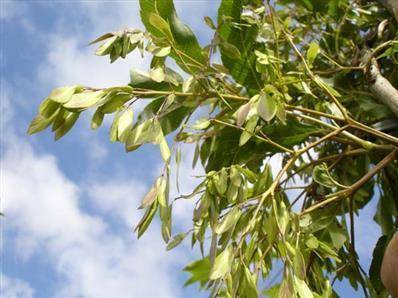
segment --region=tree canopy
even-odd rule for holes
[[[162,236],[169,250],[190,238],[193,247],[199,247],[203,257],[184,268],[191,275],[186,284],[198,283],[215,297],[333,297],[337,295],[333,287],[336,280],[348,280],[353,288],[362,290],[365,296],[387,297],[379,275],[384,250],[395,231],[398,208],[398,120],[398,6],[395,1],[299,0],[262,1],[258,0],[221,0],[216,20],[207,17],[203,20],[215,33],[207,46],[200,45],[192,30],[178,17],[172,0],[139,0],[141,17],[146,30],[128,29],[105,34],[91,43],[101,43],[95,54],[109,57],[112,62],[136,50],[152,57],[148,73],[131,69],[129,85],[106,88],[78,85],[55,88],[39,107],[39,113],[31,123],[28,131],[31,135],[50,127],[57,140],[69,132],[83,111],[93,110],[91,129],[99,129],[105,116],[113,117],[109,135],[111,141],[124,143],[127,152],[134,151],[146,143],[158,144],[165,166],[139,207],[146,211],[136,228],[139,237],[146,231],[155,215],[159,215],[162,225]],[[369,273],[361,267],[355,244],[355,215],[371,200],[378,200],[374,218],[381,229]],[[171,161],[175,159],[177,167],[181,163],[181,143],[191,144],[196,147],[192,166],[203,166],[205,173],[192,193],[169,199]],[[180,200],[193,200],[192,229],[176,234],[172,232],[172,207]],[[277,174],[273,176],[272,161],[279,157],[282,162]],[[142,110],[135,108],[138,101],[148,102]],[[273,280],[273,273],[281,267],[279,278]]]

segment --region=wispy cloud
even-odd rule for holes
[[[32,298],[34,295],[34,291],[29,284],[19,279],[13,278],[11,278],[3,274],[0,274],[0,292],[3,297],[12,298]]]
[[[66,177],[59,168],[53,155],[39,155],[27,144],[20,140],[8,145],[5,155],[1,160],[2,168],[1,197],[5,198],[4,209],[6,216],[2,221],[6,228],[5,239],[17,248],[16,253],[20,258],[45,257],[53,264],[54,269],[59,276],[58,281],[60,288],[57,292],[57,297],[178,297],[181,289],[178,275],[170,273],[180,270],[187,258],[183,250],[175,253],[166,253],[161,239],[159,229],[155,224],[136,246],[131,230],[124,229],[124,233],[116,234],[109,224],[109,218],[114,214],[123,217],[130,225],[130,220],[135,218],[133,210],[139,203],[134,199],[134,192],[140,191],[136,187],[124,189],[122,184],[106,185],[104,189],[94,188],[96,200],[92,202],[93,206],[100,205],[107,215],[94,214],[82,208],[84,204],[84,193],[81,187]],[[156,287],[152,286],[156,280]]]

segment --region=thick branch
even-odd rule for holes
[[[371,82],[370,89],[374,96],[384,104],[389,107],[396,117],[398,117],[398,90],[394,88],[390,82],[380,73],[379,67],[375,58],[372,58],[370,66],[369,71]]]

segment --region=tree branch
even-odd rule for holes
[[[395,149],[389,154],[384,158],[376,165],[366,174],[360,179],[349,187],[349,188],[330,195],[331,196],[326,196],[326,199],[318,203],[311,206],[303,211],[299,215],[301,216],[305,214],[309,213],[326,205],[335,201],[346,197],[353,194],[364,184],[368,181],[376,174],[385,167],[396,158],[396,154],[398,149]]]
[[[370,89],[376,98],[384,104],[389,107],[396,117],[398,117],[398,90],[394,88],[390,82],[380,73],[380,70],[376,59],[372,57],[370,64],[369,73],[371,81]]]

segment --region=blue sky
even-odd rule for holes
[[[66,137],[55,143],[48,131],[28,138],[26,130],[41,101],[55,86],[77,84],[99,87],[127,84],[129,70],[132,66],[145,70],[148,61],[134,54],[111,65],[107,58],[94,56],[94,47],[88,47],[87,43],[103,33],[129,27],[142,28],[137,1],[1,1],[1,106],[1,204],[5,217],[1,219],[2,240],[1,277],[1,293],[6,297],[202,297],[195,286],[182,288],[186,276],[180,269],[198,256],[198,252],[190,250],[188,242],[167,253],[161,239],[159,226],[156,222],[138,242],[132,230],[142,214],[137,209],[142,197],[160,171],[162,164],[157,148],[148,146],[129,154],[124,153],[123,146],[108,142],[107,127],[94,132],[89,129],[89,115],[83,117]],[[175,1],[179,16],[191,26],[203,45],[210,39],[211,31],[203,23],[203,15],[215,16],[218,1]],[[378,231],[371,220],[375,206],[375,201],[361,213],[359,220],[358,246],[363,265],[368,268],[373,245],[377,240]],[[188,192],[195,184],[194,175],[200,173],[200,169],[191,170],[190,166],[193,148],[187,147],[183,152],[183,162],[181,168],[182,192]],[[189,228],[192,207],[191,202],[182,202],[174,209],[175,233]],[[338,286],[343,297],[360,296],[360,292],[353,294],[344,283]]]

